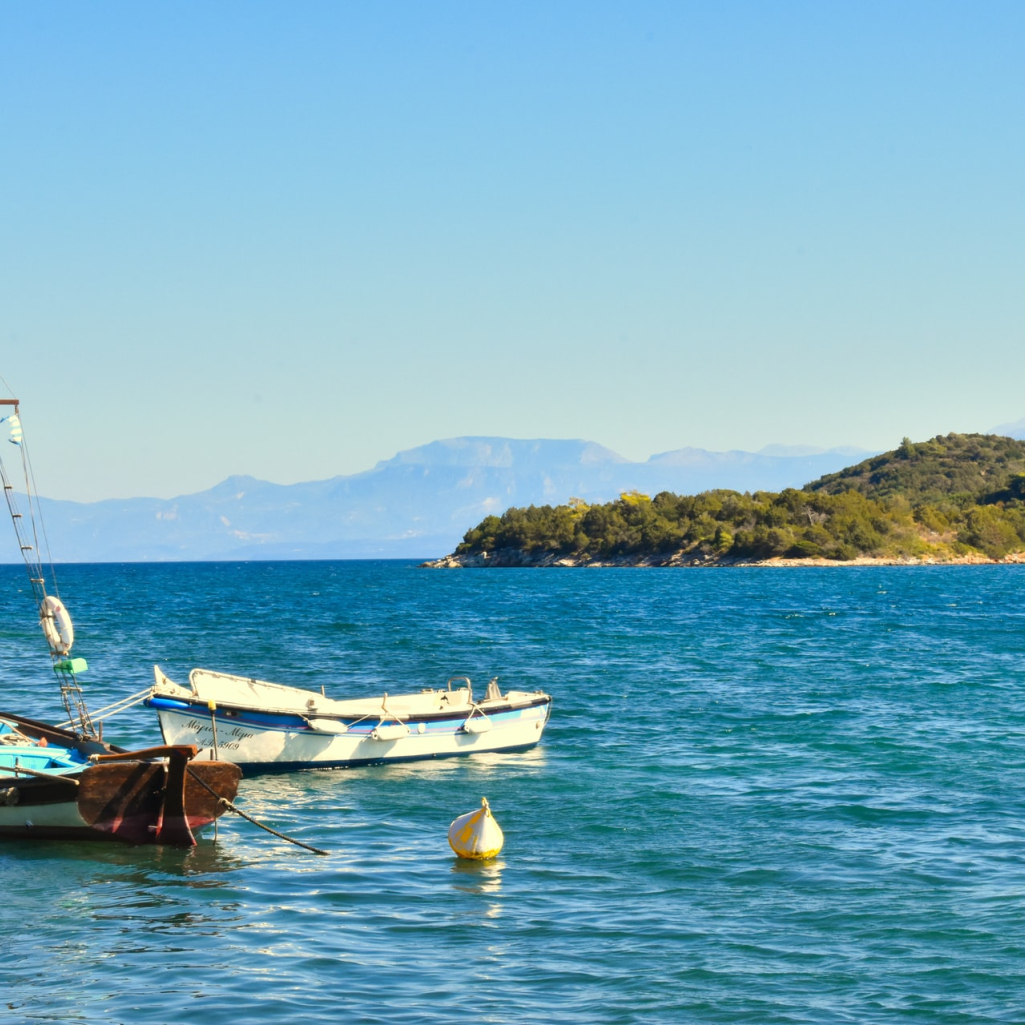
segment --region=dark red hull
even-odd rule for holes
[[[187,746],[170,746],[127,752],[93,741],[82,741],[66,731],[3,712],[5,719],[18,721],[21,733],[66,747],[76,748],[90,759],[90,764],[74,774],[46,776],[3,775],[0,779],[0,838],[100,840],[137,844],[195,845],[194,832],[214,821],[235,797],[242,771],[230,762],[193,760],[197,749]]]

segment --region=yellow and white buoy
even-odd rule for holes
[[[502,848],[504,841],[504,834],[492,815],[486,797],[482,799],[481,808],[459,817],[451,824],[448,834],[449,845],[460,858],[484,860],[496,857]]]

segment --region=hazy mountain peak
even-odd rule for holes
[[[987,433],[1000,435],[1013,438],[1017,440],[1025,440],[1025,417],[1015,422],[1003,424],[993,428]]]
[[[223,480],[211,490],[251,487],[255,485],[262,485],[270,483],[249,475],[231,475]]]
[[[258,491],[279,488],[285,485],[278,485],[247,475],[232,475],[206,491],[199,493],[215,500],[220,500],[231,497],[238,497]]]
[[[374,470],[405,464],[432,467],[514,468],[526,471],[535,466],[558,467],[628,462],[623,457],[596,443],[587,440],[513,439],[501,437],[474,437],[470,436],[441,440],[400,452],[391,459],[380,461]]]
[[[647,460],[647,464],[660,464],[676,466],[699,465],[707,462],[715,456],[721,455],[721,453],[712,453],[707,450],[690,446],[654,454]]]

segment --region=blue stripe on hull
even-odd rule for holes
[[[230,709],[234,714],[226,714],[227,705],[212,713],[217,725],[227,727],[233,726],[262,730],[320,733],[309,726],[306,718],[300,715],[265,713],[247,709]],[[144,702],[145,706],[158,711],[166,710],[188,714],[208,722],[212,716],[210,710],[194,703],[161,697],[151,697]],[[410,717],[401,721],[413,726],[423,723],[427,732],[459,732],[469,712],[453,717]],[[358,736],[367,736],[381,721],[376,717],[363,717],[358,720],[348,720],[335,716],[321,716],[347,724],[349,733]],[[497,723],[520,718],[531,709],[542,707],[551,702],[540,702],[499,712],[487,712],[487,717]],[[393,721],[390,716],[385,721]]]

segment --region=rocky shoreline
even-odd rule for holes
[[[422,568],[448,569],[465,568],[569,568],[682,567],[689,568],[893,566],[988,565],[1025,565],[1025,552],[1014,552],[1002,559],[990,559],[980,554],[944,557],[936,556],[889,558],[860,557],[850,560],[834,560],[819,558],[773,558],[765,560],[744,560],[705,553],[672,553],[663,555],[643,556],[634,555],[605,559],[562,555],[550,552],[531,553],[518,549],[505,549],[491,552],[460,555],[453,554],[421,563]]]

